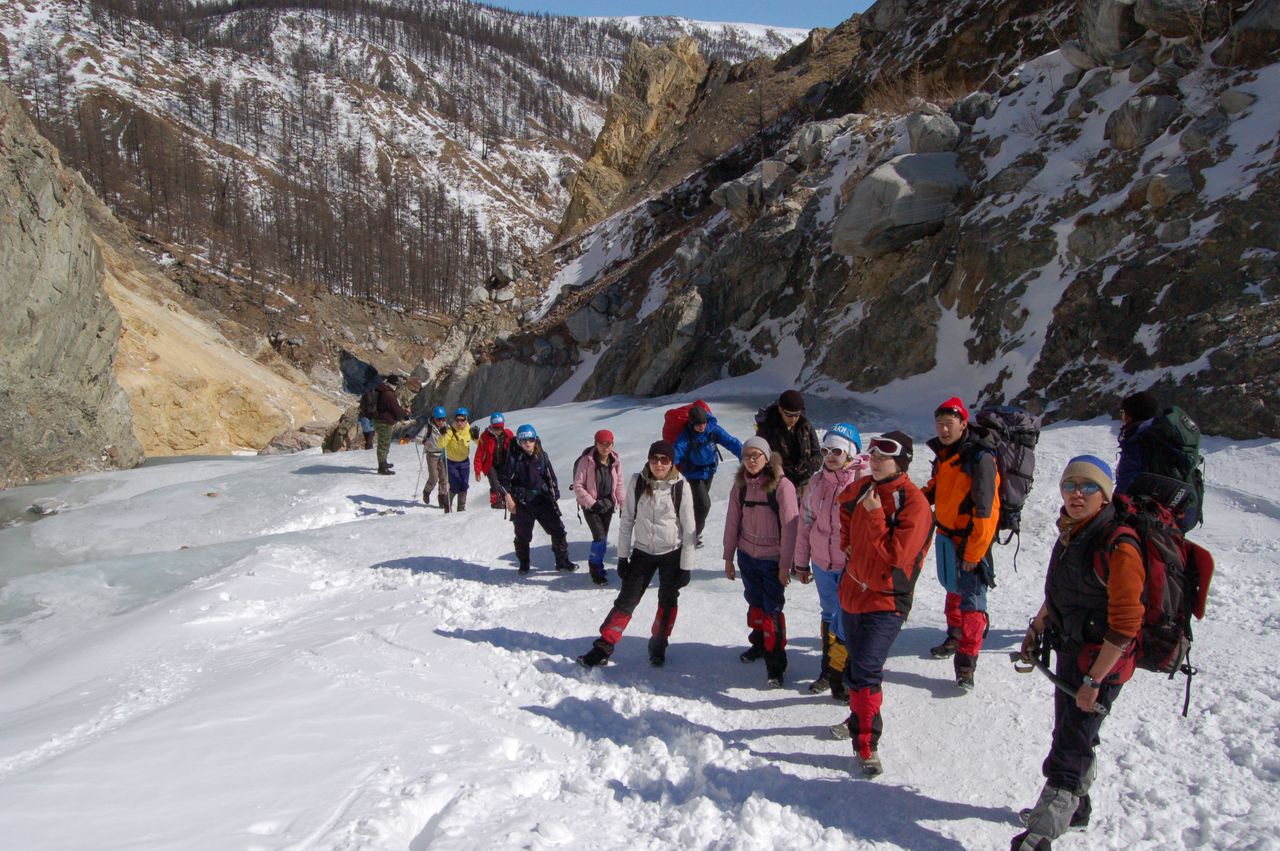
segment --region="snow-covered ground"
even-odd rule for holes
[[[510,526],[475,487],[468,513],[447,515],[421,504],[414,446],[394,446],[395,478],[372,475],[372,452],[182,461],[0,493],[0,509],[52,494],[70,504],[61,514],[0,528],[0,846],[17,849],[444,848],[1003,848],[1018,827],[1014,813],[1034,800],[1050,727],[1050,686],[1041,676],[1015,674],[1007,660],[1038,600],[1056,505],[1055,477],[1067,458],[1085,450],[1113,458],[1115,423],[1097,421],[1047,428],[1015,573],[1009,549],[997,553],[1000,585],[991,595],[992,625],[972,695],[952,686],[951,664],[925,658],[942,629],[942,593],[927,565],[910,620],[891,654],[885,692],[884,776],[871,782],[854,775],[849,745],[826,734],[846,713],[828,698],[803,691],[818,665],[815,588],[793,584],[788,593],[791,668],[786,689],[764,691],[764,669],[736,661],[746,634],[741,586],[723,578],[718,544],[700,550],[692,584],[684,591],[666,669],[649,668],[644,648],[656,595],[650,591],[609,667],[587,673],[572,658],[588,648],[618,586],[600,591],[584,574],[555,574],[547,539],[536,533],[533,574],[520,580],[513,564]],[[1209,618],[1198,627],[1190,718],[1181,718],[1182,683],[1139,672],[1105,727],[1091,830],[1062,839],[1061,848],[1280,848],[1280,586],[1274,575],[1280,544],[1280,442],[1208,439],[1208,525],[1194,535],[1219,558]],[[508,423],[536,423],[567,491],[572,461],[600,426],[614,430],[626,469],[634,471],[661,427],[663,401],[613,399],[508,414]],[[729,431],[745,436],[758,399],[712,399]],[[716,480],[708,540],[719,539],[733,459]],[[562,501],[575,559],[585,563],[588,535],[567,495]],[[898,423],[863,409],[857,423],[866,435]],[[816,411],[820,426],[851,413],[829,402]],[[921,447],[912,473],[924,481],[930,453]],[[930,434],[928,419],[907,424],[921,441]]]

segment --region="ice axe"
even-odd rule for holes
[[[1010,657],[1014,665],[1014,669],[1019,673],[1028,673],[1033,670],[1038,670],[1060,691],[1074,698],[1077,693],[1077,688],[1073,687],[1057,674],[1050,670],[1042,658],[1036,654],[1031,654],[1029,658],[1024,658],[1020,651],[1010,651]],[[1099,703],[1095,703],[1093,711],[1100,716],[1108,715],[1107,708]]]

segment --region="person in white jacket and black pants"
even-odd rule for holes
[[[585,668],[597,667],[607,662],[655,574],[659,577],[658,603],[649,643],[650,664],[658,668],[665,664],[668,641],[676,619],[679,590],[690,582],[695,545],[695,522],[693,506],[685,481],[674,465],[675,451],[671,443],[661,440],[650,445],[646,467],[631,477],[620,519],[617,570],[622,587],[590,651],[577,659]]]

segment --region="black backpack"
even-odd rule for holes
[[[1139,433],[1139,441],[1143,451],[1143,472],[1175,479],[1186,484],[1195,499],[1184,507],[1178,526],[1185,532],[1203,522],[1204,483],[1203,458],[1200,452],[1200,430],[1196,423],[1181,409],[1175,406],[1166,408],[1154,419],[1153,424]]]
[[[974,421],[990,436],[1000,477],[999,494],[1001,504],[997,532],[1004,531],[1009,534],[1001,544],[1007,544],[1015,534],[1020,533],[1021,512],[1033,483],[1035,464],[1034,452],[1041,431],[1041,418],[1019,407],[1007,405],[987,405],[978,410]]]
[[[361,393],[359,404],[359,416],[368,419],[374,419],[378,412],[377,408],[378,404],[378,400],[377,393],[375,388],[370,388]]]

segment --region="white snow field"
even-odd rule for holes
[[[474,483],[468,512],[448,515],[421,503],[414,446],[393,447],[398,476],[373,476],[373,452],[191,460],[53,482],[0,494],[12,517],[36,496],[59,496],[69,507],[39,520],[19,519],[0,530],[0,842],[4,849],[808,848],[1003,849],[1018,828],[1015,812],[1035,801],[1051,723],[1051,688],[1041,676],[1015,673],[1008,660],[1038,602],[1057,504],[1056,478],[1068,456],[1087,451],[1114,460],[1116,423],[1100,421],[1047,428],[1015,573],[1010,549],[998,550],[999,587],[990,596],[992,625],[971,695],[953,687],[950,662],[926,658],[942,628],[942,592],[927,561],[910,620],[890,655],[885,691],[884,776],[868,782],[854,772],[849,742],[830,739],[826,728],[846,715],[831,699],[804,691],[818,667],[816,591],[794,583],[787,592],[791,666],[784,690],[764,690],[764,669],[737,661],[747,633],[741,585],[723,578],[719,541],[734,462],[729,456],[715,482],[708,540],[682,601],[666,668],[651,669],[644,650],[657,593],[649,591],[609,667],[588,673],[572,659],[587,650],[618,586],[592,587],[584,571],[589,535],[576,518],[568,486],[572,461],[601,426],[614,430],[627,471],[637,470],[671,400],[614,399],[508,413],[507,422],[536,424],[560,476],[576,574],[555,573],[546,536],[535,532],[533,574],[521,580],[513,563],[511,526]],[[1184,682],[1139,671],[1104,728],[1091,829],[1060,840],[1063,849],[1280,848],[1280,558],[1280,441],[1205,440],[1210,487],[1206,526],[1194,533],[1219,559],[1207,620],[1198,625],[1190,716],[1180,717]],[[830,401],[813,413],[819,427],[852,417],[865,435],[904,425],[919,440],[913,479],[927,479],[931,420],[907,421]],[[728,430],[745,438],[760,398],[709,399]]]

